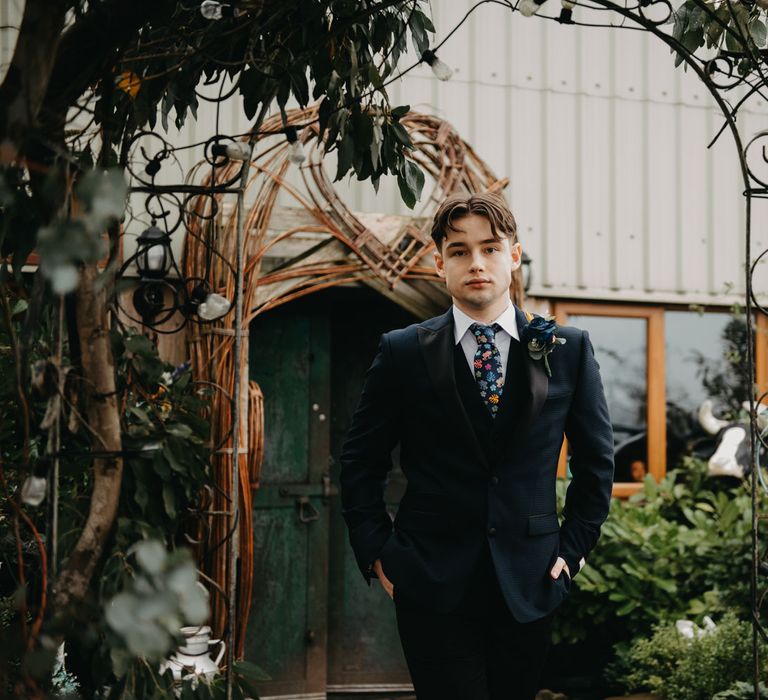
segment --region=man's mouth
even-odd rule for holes
[[[466,283],[467,285],[472,286],[481,286],[486,284],[490,284],[490,280],[482,279],[478,279],[474,280],[471,280]]]

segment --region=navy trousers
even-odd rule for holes
[[[459,606],[449,614],[438,614],[424,609],[408,599],[406,591],[393,590],[399,636],[418,700],[534,700],[539,688],[539,681],[551,644],[551,627],[555,612],[532,622],[518,623],[510,613],[502,597],[488,546]]]

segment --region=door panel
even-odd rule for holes
[[[414,322],[412,317],[368,290],[334,290],[278,309],[253,322],[250,332],[250,377],[259,383],[264,394],[265,428],[265,455],[260,488],[254,492],[254,537],[255,563],[252,612],[248,625],[245,658],[263,667],[273,680],[261,684],[260,695],[271,698],[316,700],[335,690],[343,693],[409,689],[411,685],[396,628],[394,605],[377,582],[366,587],[352,554],[338,496],[338,453],[382,332]],[[395,455],[384,499],[393,515],[406,484]]]
[[[323,698],[326,684],[328,540],[328,405],[330,388],[328,320],[326,315],[311,314],[298,308],[273,312],[251,324],[250,377],[259,383],[264,394],[265,454],[260,487],[254,494],[254,543],[255,563],[252,611],[248,626],[245,658],[261,666],[273,679],[260,685],[260,696],[301,698]]]

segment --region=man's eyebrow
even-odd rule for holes
[[[456,241],[452,242],[449,242],[446,247],[448,248],[455,247],[466,247],[467,243],[463,241]],[[490,238],[482,241],[479,243],[482,245],[492,244],[501,242],[501,240],[496,238]]]

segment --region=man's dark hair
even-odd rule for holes
[[[514,217],[505,200],[501,195],[490,192],[485,193],[457,194],[449,196],[440,206],[434,216],[431,232],[431,236],[439,252],[448,232],[460,230],[453,224],[461,218],[472,214],[482,216],[489,221],[493,237],[497,239],[509,238],[512,245],[517,242],[517,225]]]

